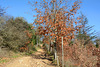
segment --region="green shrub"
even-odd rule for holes
[[[26,41],[29,40],[29,39],[25,32],[23,31],[26,31],[29,25],[23,18],[18,18],[20,17],[13,19],[15,18],[12,18],[8,19],[5,24],[5,22],[2,22],[4,24],[1,25],[0,23],[0,27],[2,26],[2,28],[0,28],[0,40],[1,41],[3,42],[0,42],[0,47],[1,46],[5,47],[11,49],[9,50],[18,51],[19,50],[21,46],[25,45]],[[0,21],[1,22],[1,19]]]

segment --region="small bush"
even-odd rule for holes
[[[98,55],[100,52],[97,51],[95,49],[95,52],[93,51],[95,48],[92,44],[85,46],[80,45],[78,41],[77,43],[70,46],[68,45],[64,45],[64,56],[65,66],[68,67],[68,66],[71,67],[69,66],[73,67],[77,66],[75,67],[97,67],[97,63],[98,65],[99,63],[98,59],[100,56]],[[60,47],[58,50],[58,53],[57,53],[59,57],[61,63],[62,59],[62,55],[61,57],[62,53]],[[97,54],[96,55],[97,52],[99,53]]]

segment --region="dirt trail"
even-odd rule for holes
[[[46,59],[45,60],[43,53],[44,55],[44,50],[43,49],[39,49],[33,56],[28,56],[17,58],[16,60],[12,61],[11,62],[6,64],[4,67],[56,67],[51,65],[51,61],[50,61]]]

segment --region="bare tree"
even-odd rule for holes
[[[5,13],[4,9],[0,6],[0,16],[3,16],[4,12]]]

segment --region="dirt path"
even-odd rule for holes
[[[56,67],[51,65],[51,61],[48,60],[44,58],[44,54],[43,56],[44,50],[43,49],[39,49],[33,56],[29,56],[17,58],[16,60],[12,61],[4,66],[5,67]]]

